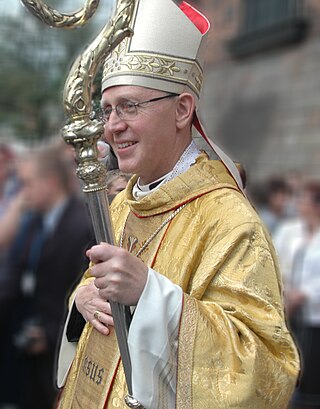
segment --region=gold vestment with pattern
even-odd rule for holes
[[[130,181],[126,190],[118,195],[112,205],[112,215],[117,243],[122,235],[123,246],[135,255],[153,233],[173,211],[183,204],[188,203],[152,240],[140,256],[147,265],[168,278],[183,289],[184,295],[179,335],[177,392],[176,409],[286,409],[294,389],[299,370],[299,358],[284,318],[281,280],[278,264],[270,238],[255,211],[238,189],[234,181],[220,161],[209,160],[205,154],[201,154],[194,165],[186,172],[170,181],[139,201],[133,200],[131,193],[136,177]],[[80,339],[77,354],[69,373],[61,398],[61,409],[77,409],[76,396],[84,393],[79,374],[85,372],[84,364],[87,346],[94,337],[93,347],[108,357],[108,373],[105,385],[93,402],[94,391],[88,401],[90,409],[117,408],[126,408],[123,398],[126,393],[125,380],[114,333],[106,337],[98,334],[87,324]]]

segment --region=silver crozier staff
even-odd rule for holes
[[[77,59],[72,66],[65,84],[64,93],[64,109],[69,119],[68,124],[63,127],[62,132],[64,140],[75,148],[77,165],[77,174],[84,184],[83,190],[86,194],[92,220],[97,243],[104,242],[114,244],[114,237],[106,194],[106,168],[98,160],[97,142],[103,134],[103,124],[95,118],[95,114],[92,110],[92,85],[96,74],[106,57],[124,38],[132,33],[130,25],[135,5],[135,0],[118,0],[113,17],[105,26],[95,39]],[[48,6],[40,0],[22,0],[23,4],[40,20],[52,27],[65,28],[75,28],[84,25],[95,12],[100,0],[87,0],[85,6],[74,14],[62,14]],[[132,397],[131,363],[127,341],[130,318],[130,312],[129,307],[110,301],[116,335],[123,364],[129,395],[125,397],[127,406],[134,408],[144,408],[141,404]]]

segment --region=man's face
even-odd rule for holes
[[[51,183],[50,178],[46,178],[41,175],[35,163],[30,160],[27,160],[20,163],[18,171],[19,175],[19,179],[21,180],[24,197],[27,205],[31,209],[36,210],[41,212],[46,211],[48,206],[48,202],[51,196]]]
[[[172,169],[184,150],[185,141],[177,136],[176,127],[176,111],[177,97],[175,98],[170,98],[155,102],[139,107],[137,116],[129,120],[124,120],[120,119],[115,111],[112,112],[109,120],[105,126],[105,139],[112,147],[117,157],[120,170],[126,173],[137,174],[141,179],[142,183],[149,183],[159,178],[167,173]],[[108,89],[103,93],[101,104],[104,109],[109,106],[113,107],[122,102],[129,101],[137,103],[166,95],[168,93],[136,86],[118,86]]]
[[[315,201],[313,196],[310,191],[306,190],[308,189],[303,189],[300,193],[300,194],[297,198],[297,208],[300,216],[304,219],[308,220],[312,220],[316,217],[319,220],[320,208],[319,204]]]
[[[122,177],[119,177],[111,183],[110,187],[108,189],[108,194],[111,195],[115,195],[119,193],[125,189],[127,185],[127,180]]]

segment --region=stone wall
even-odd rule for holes
[[[268,176],[296,169],[313,176],[320,177],[320,31],[320,2],[316,0],[304,1],[304,13],[307,17],[310,27],[306,38],[298,43],[276,47],[265,52],[257,52],[241,59],[232,57],[228,48],[229,41],[240,33],[244,10],[242,0],[199,0],[193,3],[207,15],[213,24],[208,45],[205,83],[200,107],[203,120],[210,136],[236,160],[243,163],[248,172],[250,180],[255,181],[262,180]]]

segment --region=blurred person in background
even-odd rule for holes
[[[0,218],[0,227],[1,225],[0,234],[0,250],[3,255],[5,254],[11,243],[14,238],[20,223],[20,219],[25,209],[24,192],[17,192],[10,202]],[[0,261],[2,267],[3,269],[4,257]]]
[[[19,190],[19,184],[15,170],[15,155],[14,151],[9,144],[4,143],[0,143],[0,227],[0,278],[3,273],[3,265],[6,251],[14,235],[16,228],[16,223],[19,218],[22,201],[20,197],[18,199],[17,194]]]
[[[107,143],[105,141],[99,140],[97,144],[99,160],[104,164],[107,170],[112,172],[114,171],[118,171],[119,169],[118,162],[114,152],[111,146]]]
[[[72,286],[87,265],[84,253],[87,245],[92,239],[91,224],[87,208],[76,188],[73,161],[69,155],[62,155],[60,147],[42,148],[42,149],[24,156],[19,164],[22,189],[28,210],[24,213],[15,239],[10,249],[0,287],[0,316],[1,334],[10,333],[7,342],[7,349],[3,349],[0,364],[2,371],[0,402],[17,403],[17,395],[21,396],[18,408],[29,409],[52,409],[56,395],[53,376],[56,346],[65,309],[66,298]],[[17,356],[16,366],[13,364]]]
[[[284,178],[290,190],[290,198],[287,202],[286,208],[286,212],[287,216],[291,218],[298,217],[298,210],[297,205],[299,197],[301,192],[301,188],[308,180],[307,176],[300,170],[296,169],[292,169],[285,173]]]
[[[296,205],[298,216],[297,220],[285,222],[279,229],[275,237],[275,243],[284,275],[286,310],[290,325],[301,351],[302,359],[302,376],[295,400],[292,407],[296,409],[305,409],[309,408],[320,409],[320,384],[318,378],[318,370],[320,366],[320,245],[320,181],[309,181],[302,187]]]
[[[17,190],[17,181],[14,170],[14,163],[15,155],[13,150],[8,144],[4,143],[0,143],[0,218],[5,211],[12,198],[15,194]]]
[[[284,178],[273,176],[264,183],[261,183],[252,190],[253,200],[257,207],[259,214],[272,236],[273,236],[281,223],[288,217],[287,210],[291,195],[290,188]]]
[[[130,175],[123,172],[122,173],[119,169],[117,170],[112,170],[108,172],[106,182],[108,198],[110,203],[111,203],[115,196],[126,188],[128,182],[131,176]]]

